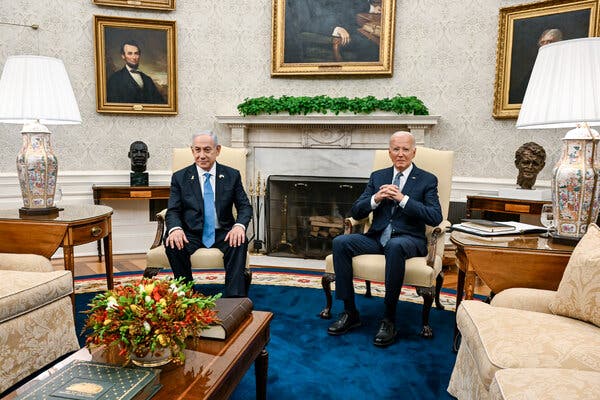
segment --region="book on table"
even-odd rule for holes
[[[160,369],[129,367],[88,361],[76,360],[62,368],[48,378],[16,397],[16,399],[30,400],[45,399],[73,399],[106,400],[110,399],[133,400],[148,400],[163,386],[159,382]]]
[[[538,233],[547,232],[547,228],[540,226],[513,221],[503,221],[502,224],[509,225],[513,229],[488,230],[476,228],[465,224],[465,222],[452,225],[451,229],[481,236],[517,235],[528,233]]]
[[[217,311],[217,317],[220,321],[219,323],[201,331],[200,336],[204,338],[217,339],[225,340],[228,337],[246,320],[253,310],[253,303],[249,298],[245,297],[241,298],[220,298],[216,300],[215,307]]]
[[[461,225],[471,228],[476,229],[482,230],[488,232],[495,232],[512,231],[516,230],[515,226],[510,225],[502,222],[498,222],[484,219],[462,219]]]

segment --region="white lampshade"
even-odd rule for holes
[[[40,124],[56,125],[81,123],[81,118],[77,103],[65,68],[62,61],[51,57],[28,55],[10,56],[6,61],[0,81],[0,122],[22,124],[31,121],[39,120]]]
[[[590,126],[600,125],[600,38],[595,37],[562,41],[540,47],[523,101],[516,126],[520,129],[553,128],[561,128],[574,127],[581,123],[585,122]]]

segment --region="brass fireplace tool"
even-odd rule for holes
[[[282,229],[282,235],[279,243],[277,246],[277,251],[283,251],[287,250],[292,253],[295,253],[295,251],[292,244],[287,241],[287,236],[288,220],[287,216],[288,212],[288,204],[287,195],[283,195],[283,201],[281,209]]]
[[[255,213],[254,221],[254,238],[252,255],[259,255],[264,243],[260,238],[260,219],[262,212],[263,201],[266,190],[266,181],[261,180],[260,172],[259,170],[254,185],[251,179],[249,185],[249,192],[253,209]]]

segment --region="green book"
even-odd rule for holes
[[[69,364],[16,398],[16,399],[39,400],[45,399],[52,400],[70,399],[81,400],[145,400],[151,398],[161,386],[159,382],[160,370],[148,368],[124,367],[117,365],[92,362],[78,360]]]

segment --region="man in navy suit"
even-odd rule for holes
[[[385,309],[379,329],[374,338],[374,344],[378,346],[387,346],[393,343],[396,335],[395,322],[396,307],[404,278],[406,258],[427,255],[427,243],[425,233],[425,225],[436,226],[442,221],[442,216],[437,187],[437,179],[434,175],[419,168],[412,163],[416,150],[414,136],[408,132],[396,132],[390,137],[389,154],[394,166],[373,172],[363,193],[351,208],[351,216],[356,219],[364,219],[373,211],[372,225],[367,233],[336,236],[333,242],[333,259],[335,274],[336,298],[344,301],[344,309],[339,318],[327,329],[330,335],[342,335],[361,324],[358,311],[354,300],[352,257],[363,254],[385,254]]]
[[[107,102],[126,103],[140,103],[165,104],[166,102],[158,90],[153,80],[147,75],[138,69],[141,55],[141,50],[140,46],[136,41],[128,40],[121,45],[121,57],[125,61],[125,65],[122,69],[115,72],[109,77],[107,84]]]
[[[191,267],[190,256],[199,248],[218,248],[224,253],[225,279],[224,297],[247,297],[244,272],[246,262],[248,242],[246,236],[246,230],[252,216],[252,207],[243,188],[240,171],[216,162],[221,149],[216,135],[210,131],[203,131],[193,135],[191,148],[195,163],[174,173],[172,177],[166,219],[167,236],[165,240],[165,250],[175,277],[184,277],[186,281],[193,281]],[[237,219],[233,215],[233,206],[237,211]]]

